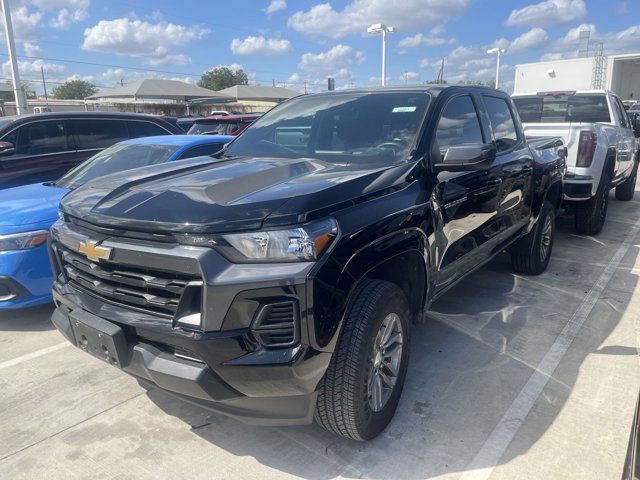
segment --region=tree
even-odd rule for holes
[[[70,80],[56,87],[52,91],[52,97],[58,99],[83,99],[96,93],[98,90],[94,84],[84,80]]]
[[[233,70],[227,67],[216,67],[204,73],[199,81],[197,82],[198,86],[209,89],[218,91],[230,87],[237,85],[248,85],[248,75],[241,69]]]
[[[13,102],[14,100],[13,86],[12,81],[8,80],[3,84],[10,90],[0,92],[0,100]],[[21,81],[21,88],[26,98],[36,98],[31,96],[33,89],[31,85],[28,81]]]

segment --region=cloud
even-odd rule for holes
[[[288,6],[285,0],[272,0],[268,6],[264,9],[263,10],[267,15],[271,15],[276,12],[284,9]]]
[[[382,18],[389,25],[395,26],[401,31],[413,30],[438,25],[462,14],[471,0],[354,0],[340,11],[336,11],[330,3],[316,4],[307,11],[298,11],[291,16],[288,21],[288,26],[297,31],[304,34],[324,36],[332,38],[338,38],[351,33],[364,33],[369,25],[380,22]]]
[[[498,47],[507,49],[507,54],[518,54],[539,47],[547,42],[548,38],[547,32],[543,29],[538,27],[535,27],[519,36],[511,42],[504,38],[499,39],[492,44],[491,47]]]
[[[281,39],[266,38],[262,36],[249,36],[242,40],[235,38],[231,41],[230,48],[233,53],[237,55],[276,55],[288,53],[291,49],[291,42],[287,40]]]
[[[452,38],[443,38],[440,34],[442,29],[434,29],[426,35],[421,33],[401,39],[397,45],[401,48],[413,48],[423,46],[437,46],[456,43],[456,40]]]
[[[507,25],[514,26],[547,26],[570,22],[584,18],[587,12],[586,6],[584,0],[546,0],[539,3],[529,5],[520,9],[516,9],[512,10],[506,22]]]
[[[595,44],[602,42],[604,45],[606,54],[623,53],[628,53],[636,51],[640,48],[640,24],[630,26],[622,30],[609,32],[602,34],[598,32],[594,24],[581,24],[579,26],[569,29],[565,35],[552,42],[547,45],[547,51],[541,58],[541,60],[557,60],[565,58],[573,58],[577,57],[579,48],[579,37],[580,31],[586,30],[590,31],[590,44],[592,49]]]
[[[25,75],[25,76],[38,74],[38,78],[40,77],[42,68],[46,74],[57,74],[62,73],[66,70],[63,65],[54,63],[46,62],[40,59],[38,59],[31,61],[18,61],[18,69],[21,75]],[[2,74],[7,77],[11,75],[11,70],[10,61],[2,62]],[[26,80],[29,81],[28,77]]]
[[[343,77],[348,74],[346,67],[362,63],[365,57],[363,52],[355,50],[350,46],[339,44],[329,50],[318,54],[308,53],[303,54],[299,63],[299,68],[306,71],[321,72],[327,73],[336,71],[335,76],[341,75]]]
[[[57,10],[57,14],[49,21],[50,25],[55,28],[67,29],[72,24],[86,19],[88,15],[88,9],[90,4],[90,0],[31,0],[31,3],[39,9],[43,11]]]
[[[50,25],[55,28],[67,29],[73,23],[83,20],[86,16],[86,12],[78,11],[80,10],[71,11],[66,8],[61,8],[58,12],[57,16],[50,21]]]
[[[24,42],[23,44],[24,54],[29,57],[36,57],[41,55],[42,53],[42,49],[36,44],[29,42]]]
[[[184,26],[165,22],[151,23],[134,18],[120,18],[112,20],[102,20],[92,27],[85,29],[82,50],[115,54],[141,58],[148,65],[184,64],[191,60],[185,55],[171,51],[201,38],[208,34],[210,30],[196,26]]]
[[[42,13],[38,11],[30,11],[27,6],[22,5],[16,8],[14,6],[11,10],[12,24],[16,41],[32,41],[38,38],[38,31],[40,26],[40,22],[42,18]],[[5,44],[5,30],[3,19],[0,23],[0,41]]]

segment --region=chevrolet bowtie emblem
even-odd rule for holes
[[[111,255],[112,249],[106,247],[98,246],[96,241],[88,241],[84,242],[80,242],[78,251],[86,256],[89,260],[93,261],[108,260]]]

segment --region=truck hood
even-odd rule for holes
[[[46,184],[39,183],[0,190],[0,223],[0,227],[28,226],[47,222],[52,222],[56,219],[60,201],[69,190],[50,186]]]
[[[371,168],[362,163],[340,164],[329,163],[314,159],[250,158],[243,157],[213,162],[157,165],[136,173],[135,177],[118,174],[88,183],[66,196],[62,204],[62,211],[91,223],[129,229],[156,232],[218,232],[260,229],[264,226],[290,225],[304,222],[315,216],[330,213],[331,209],[388,192],[390,188],[400,188],[406,180],[407,173],[417,164],[407,163]]]

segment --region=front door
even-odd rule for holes
[[[437,290],[443,289],[486,260],[490,254],[488,242],[494,235],[498,203],[502,180],[494,169],[482,170],[471,170],[459,172],[443,171],[437,174],[437,183],[431,198],[435,215],[435,259],[438,269]],[[450,97],[443,108],[436,126],[434,156],[439,158],[432,159],[433,163],[439,163],[449,147],[458,145],[490,143],[487,129],[482,127],[476,101],[469,93]]]

